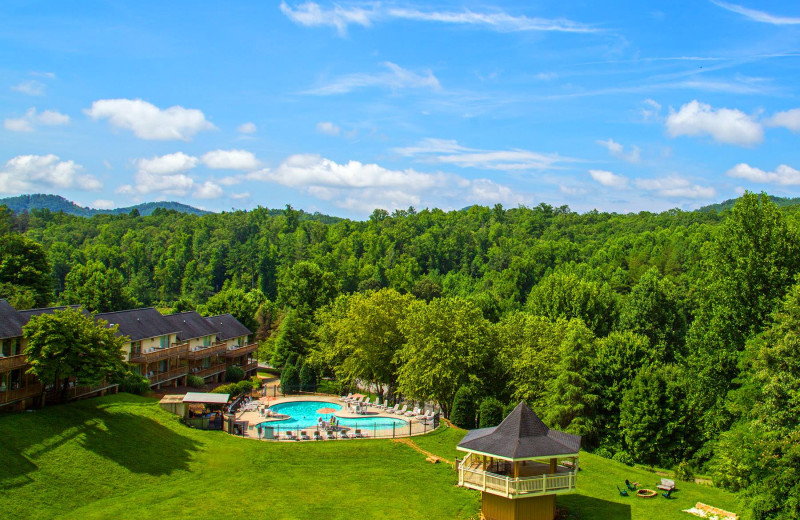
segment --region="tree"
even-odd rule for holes
[[[209,316],[230,313],[247,328],[255,332],[259,326],[256,317],[259,310],[267,301],[260,289],[246,291],[242,288],[225,285],[221,291],[209,298],[205,304],[197,307],[197,311],[204,316]]]
[[[297,310],[290,309],[281,322],[276,335],[274,345],[274,350],[271,361],[272,365],[278,367],[282,367],[291,354],[300,355],[305,353],[308,345],[310,323],[308,319],[300,314]]]
[[[285,394],[296,394],[300,389],[300,382],[298,370],[293,364],[287,364],[283,367],[280,378],[282,392]]]
[[[84,265],[75,265],[67,276],[65,282],[65,289],[61,296],[65,303],[72,305],[81,305],[95,313],[110,312],[138,307],[138,303],[127,287],[120,272],[97,261],[91,261]]]
[[[52,313],[33,316],[23,329],[28,342],[25,352],[30,366],[28,373],[33,374],[45,385],[61,385],[62,400],[66,400],[69,384],[72,379],[79,385],[98,385],[104,380],[116,380],[124,376],[126,370],[122,350],[124,339],[116,336],[117,326],[109,327],[107,322],[101,320],[97,322],[90,316],[77,309],[68,308],[63,310],[57,310]]]
[[[236,383],[244,379],[245,375],[243,369],[237,366],[233,365],[226,368],[225,377],[225,381],[229,383]]]
[[[599,336],[604,336],[613,329],[616,324],[618,312],[617,307],[617,297],[608,284],[584,279],[577,272],[565,271],[557,271],[544,278],[532,289],[527,302],[528,309],[534,314],[547,317],[553,320],[560,318],[580,318]]]
[[[471,388],[467,386],[462,386],[457,391],[454,398],[450,418],[455,426],[466,429],[475,429],[476,412],[475,397]]]
[[[620,429],[629,452],[637,462],[649,464],[671,465],[684,459],[691,442],[690,437],[693,433],[688,424],[689,411],[687,405],[685,386],[680,369],[671,365],[642,369],[634,380],[630,389],[624,394],[621,405]]]
[[[316,392],[317,379],[316,374],[313,369],[309,364],[304,362],[299,371],[299,386],[302,391],[309,392]]]
[[[676,352],[680,352],[683,347],[686,326],[686,322],[680,299],[675,286],[669,279],[661,277],[659,271],[656,267],[652,267],[643,275],[632,289],[622,306],[619,325],[620,329],[629,331],[646,336],[653,347],[668,353],[668,361],[674,361]]]
[[[482,386],[486,379],[481,377],[492,370],[490,355],[493,343],[489,325],[478,308],[466,300],[458,298],[439,298],[428,303],[418,302],[410,307],[407,317],[401,322],[400,329],[406,337],[406,343],[398,352],[399,367],[398,384],[400,392],[418,400],[435,401],[448,418],[457,389],[464,385]]]
[[[479,410],[479,428],[493,427],[499,425],[504,418],[502,402],[493,397],[487,397],[482,400]]]
[[[323,270],[315,262],[301,261],[288,268],[283,270],[278,282],[278,303],[297,309],[302,309],[304,313],[309,313],[330,302],[338,292],[338,285],[334,274]]]
[[[0,298],[8,299],[13,305],[20,305],[20,308],[29,308],[28,304],[33,303],[29,306],[44,307],[52,300],[52,281],[50,277],[50,266],[46,253],[41,245],[17,233],[0,234]]]
[[[583,436],[587,443],[592,443],[596,434],[596,406],[597,402],[596,387],[590,379],[591,370],[587,370],[596,357],[596,341],[594,335],[581,320],[573,319],[568,324],[559,348],[559,360],[557,365],[555,378],[550,380],[545,400],[546,404],[544,416],[545,422],[560,430]]]

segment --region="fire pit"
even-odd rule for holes
[[[646,498],[652,498],[656,496],[657,495],[657,491],[652,490],[644,488],[637,491],[636,494],[637,497]]]

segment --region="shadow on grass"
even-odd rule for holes
[[[631,520],[632,516],[630,505],[618,503],[581,495],[574,494],[572,495],[564,495],[558,497],[558,506],[567,510],[570,514],[570,518],[613,520]]]
[[[61,406],[54,406],[32,413],[6,417],[0,424],[0,434],[5,441],[0,453],[4,462],[0,483],[0,489],[23,485],[31,479],[25,475],[32,474],[51,451],[73,444],[77,463],[81,459],[78,450],[83,449],[110,460],[132,472],[153,475],[168,475],[175,471],[188,470],[190,461],[203,444],[149,417],[154,403],[135,396],[120,394],[110,399],[98,398]],[[141,406],[142,414],[135,412]]]

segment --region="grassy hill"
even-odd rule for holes
[[[53,212],[60,212],[83,217],[90,217],[97,214],[129,214],[134,208],[143,216],[149,215],[157,208],[162,208],[168,210],[175,210],[179,212],[198,215],[203,215],[210,212],[172,201],[149,202],[127,207],[104,210],[85,207],[80,206],[60,196],[44,194],[33,194],[4,198],[0,199],[0,205],[5,205],[17,214],[26,211],[46,209]]]
[[[232,437],[219,432],[202,432],[183,427],[175,417],[160,409],[153,399],[121,394],[28,413],[0,416],[0,462],[0,516],[5,519],[103,519],[228,518],[233,517],[291,519],[319,518],[332,519],[476,519],[480,505],[479,493],[456,487],[457,476],[448,464],[431,465],[413,448],[387,440],[373,440],[311,443],[267,443]],[[679,511],[701,501],[736,511],[736,497],[717,489],[682,483],[676,500],[620,498],[614,486],[627,478],[651,485],[658,479],[655,475],[584,453],[578,493],[559,497],[559,504],[581,520],[684,519],[692,518]],[[452,460],[464,431],[450,427],[413,440],[422,448]]]

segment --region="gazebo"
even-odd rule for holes
[[[482,491],[482,511],[486,520],[553,520],[555,516],[555,495],[574,491],[578,467],[578,460],[581,437],[550,429],[539,418],[523,401],[496,427],[473,430],[466,434],[457,449],[468,453],[459,464],[459,486]]]

